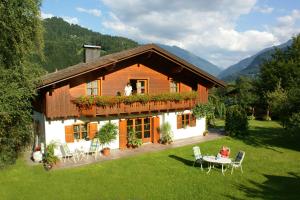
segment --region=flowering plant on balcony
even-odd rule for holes
[[[122,97],[120,96],[96,96],[94,104],[98,106],[112,106],[122,102]]]
[[[196,99],[198,94],[194,91],[190,92],[178,93],[167,93],[155,94],[151,95],[149,94],[125,96],[81,96],[77,98],[73,101],[77,106],[86,108],[90,107],[94,105],[99,106],[112,106],[121,103],[127,104],[131,104],[137,102],[145,104],[152,101],[153,102],[157,102],[157,101],[161,102],[176,101],[189,100]]]
[[[81,107],[89,107],[93,105],[94,105],[95,100],[94,98],[96,97],[92,96],[81,96],[77,98],[73,101],[76,105],[77,105]]]

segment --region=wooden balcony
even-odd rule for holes
[[[146,113],[164,112],[180,110],[192,109],[198,102],[198,100],[182,100],[180,101],[168,101],[164,102],[160,101],[151,101],[146,103],[136,102],[130,104],[120,103],[110,106],[98,106],[94,105],[88,108],[81,108],[80,111],[80,115],[85,116],[99,116],[120,115]]]

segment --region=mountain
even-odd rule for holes
[[[254,55],[244,59],[233,65],[232,65],[220,73],[218,77],[226,81],[230,81],[234,80],[239,76],[255,76],[259,73],[260,69],[260,65],[266,60],[270,59],[272,54],[274,53],[276,48],[283,50],[285,49],[292,44],[292,40],[290,40],[280,45],[267,48],[260,51]]]
[[[196,66],[201,69],[215,76],[217,76],[221,71],[221,69],[217,66],[204,59],[199,57],[188,51],[183,49],[176,46],[171,46],[160,44],[156,44],[158,45],[162,48],[168,51],[185,60]]]
[[[43,20],[44,32],[44,42],[45,46],[44,51],[45,57],[44,61],[35,61],[41,65],[49,72],[51,72],[82,62],[83,58],[83,44],[101,45],[101,55],[105,55],[136,47],[140,44],[132,40],[122,37],[106,35],[83,28],[78,25],[70,24],[60,18],[53,17]],[[187,51],[176,46],[170,46],[158,44],[161,47],[181,58],[186,60],[203,70],[213,75],[217,76],[221,71],[221,69],[215,65]]]
[[[138,43],[132,40],[122,37],[106,35],[86,29],[77,25],[67,23],[63,19],[55,17],[43,20],[44,32],[44,51],[45,57],[44,61],[38,61],[48,72],[52,72],[57,69],[61,69],[78,63],[83,61],[83,44],[101,45],[101,55],[109,54],[138,46]]]

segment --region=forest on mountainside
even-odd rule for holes
[[[55,17],[51,17],[53,18],[43,19],[44,35],[44,54],[45,56],[43,62],[42,60],[36,61],[45,69],[49,72],[54,72],[57,68],[58,70],[78,63],[83,61],[83,49],[82,47],[84,44],[99,45],[101,46],[101,55],[105,55],[136,47],[138,43],[132,40],[122,37],[101,34],[101,33],[91,31],[78,25],[70,24],[64,21],[63,19]]]

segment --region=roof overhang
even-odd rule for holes
[[[89,63],[80,63],[58,71],[56,72],[50,73],[42,77],[42,82],[37,89],[41,89],[64,81],[92,72],[99,69],[108,67],[109,66],[113,66],[120,62],[133,58],[146,53],[151,56],[154,53],[178,65],[196,75],[212,83],[212,85],[220,87],[226,87],[226,83],[224,81],[220,80],[186,61],[176,56],[154,44],[148,44],[137,47],[133,49],[127,50],[121,52],[108,55],[99,58]]]

